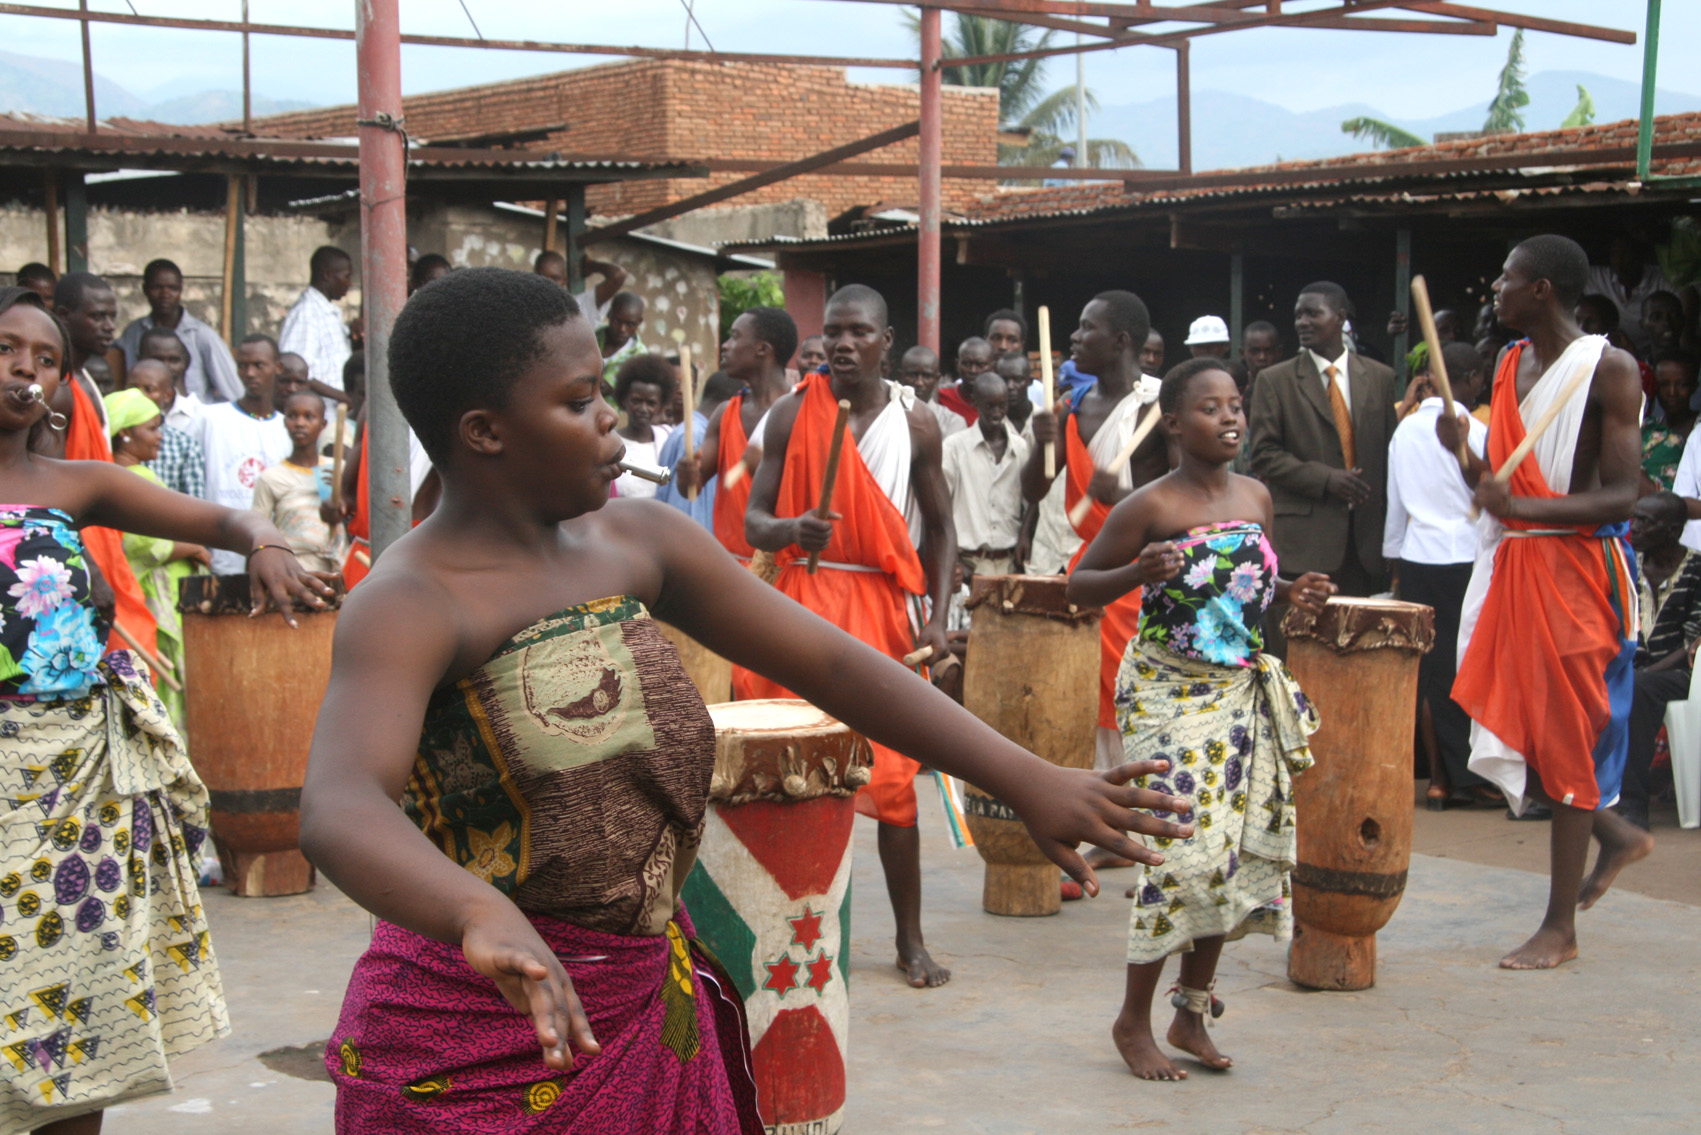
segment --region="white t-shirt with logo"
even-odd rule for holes
[[[208,405],[202,409],[202,445],[205,456],[207,499],[217,504],[237,510],[249,510],[260,473],[290,457],[294,447],[285,429],[283,415],[275,411],[266,419],[257,419],[241,410],[235,402]],[[233,552],[213,550],[212,567],[215,574],[244,574],[244,556]]]

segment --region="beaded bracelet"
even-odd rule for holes
[[[290,552],[293,556],[293,550],[286,545],[270,544],[263,543],[257,546],[250,551],[245,558],[245,565],[251,563],[252,557],[260,551],[268,549],[275,549]]]

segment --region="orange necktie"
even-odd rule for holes
[[[1325,368],[1325,375],[1328,382],[1330,403],[1335,425],[1339,436],[1346,468],[1350,470],[1356,468],[1356,450],[1349,408],[1336,380],[1338,368],[1331,364]]]

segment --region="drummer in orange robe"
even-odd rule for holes
[[[49,409],[67,419],[64,432],[45,429],[36,438],[37,451],[71,460],[113,461],[102,396],[82,368],[88,359],[103,357],[115,338],[117,303],[115,295],[104,279],[89,272],[74,272],[61,277],[55,289],[54,310],[69,331],[70,351],[66,361],[71,371],[71,381],[60,383]],[[126,649],[129,645],[119,633],[119,627],[148,652],[155,653],[157,627],[122,549],[122,534],[110,528],[88,527],[81,534],[90,558],[114,594],[114,628],[106,649]]]
[[[715,411],[691,462],[682,459],[675,468],[675,479],[680,488],[706,483],[701,471],[710,468],[719,479],[713,516],[713,533],[725,548],[747,566],[755,552],[745,535],[745,515],[752,484],[751,473],[761,460],[761,444],[754,441],[760,424],[776,401],[788,392],[786,365],[797,350],[798,338],[795,320],[782,308],[763,306],[747,310],[734,321],[720,354],[721,370],[745,387]],[[731,670],[734,699],[748,700],[754,675],[740,666]],[[747,465],[736,484],[729,486],[728,474],[739,462]]]
[[[752,547],[773,552],[781,569],[775,587],[878,651],[899,659],[914,649],[931,646],[937,659],[946,656],[945,621],[957,552],[937,421],[909,390],[881,377],[893,341],[885,300],[871,288],[853,284],[837,291],[826,303],[824,333],[828,370],[805,376],[794,391],[776,402],[765,430],[765,446],[748,502],[745,533]],[[914,783],[918,762],[876,744],[873,778],[857,797],[857,810],[879,820],[879,848],[897,926],[898,965],[915,988],[942,985],[951,975],[929,957],[920,926],[920,851]],[[852,405],[829,520],[815,517],[840,399]],[[752,697],[794,697],[771,680],[752,675],[749,684]],[[807,555],[820,552],[818,573],[807,574]],[[924,594],[932,600],[926,623],[919,618]]]
[[[1128,291],[1105,291],[1084,307],[1071,341],[1073,362],[1081,372],[1098,376],[1095,385],[1079,388],[1057,415],[1052,408],[1037,409],[1031,419],[1035,444],[1023,473],[1024,496],[1038,505],[1053,484],[1045,475],[1044,450],[1046,442],[1057,444],[1056,468],[1066,479],[1063,507],[1071,512],[1083,496],[1092,496],[1091,508],[1075,529],[1084,542],[1069,565],[1071,571],[1101,529],[1112,505],[1139,487],[1167,473],[1169,464],[1164,431],[1154,428],[1124,468],[1106,469],[1131,438],[1140,419],[1154,411],[1160,379],[1143,375],[1138,358],[1150,331],[1149,312],[1138,296]],[[1140,593],[1136,590],[1110,604],[1101,623],[1101,663],[1096,768],[1109,769],[1123,761],[1121,739],[1115,721],[1114,684],[1124,653],[1140,622]],[[1133,865],[1096,850],[1088,853],[1098,868]]]

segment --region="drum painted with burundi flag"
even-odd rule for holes
[[[866,740],[821,711],[801,700],[772,699],[710,705],[718,746],[707,818],[697,863],[682,893],[699,935],[732,977],[746,1003],[760,1108],[772,1135],[835,1135],[844,1121],[849,1014],[846,969],[850,927],[851,840],[856,790],[869,781],[873,755]]]

